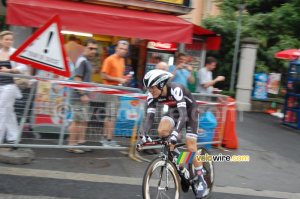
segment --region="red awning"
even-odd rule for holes
[[[215,35],[217,34],[213,32],[202,27],[198,26],[194,24],[193,25],[193,33],[197,35]]]
[[[194,25],[193,28],[193,32],[195,35],[202,36],[204,39],[205,37],[206,46],[205,44],[206,48],[205,50],[219,50],[221,42],[221,36],[216,34],[216,33],[199,26]],[[186,45],[186,48],[191,49],[198,50],[202,50],[203,45],[201,44],[203,43],[195,41],[191,44]]]
[[[205,50],[219,50],[220,48],[221,40],[221,36],[212,36],[204,38],[203,39],[202,41],[197,40],[193,40],[193,43],[191,44],[187,44],[185,45],[185,49],[190,50],[202,50],[203,48],[203,43],[205,40],[205,46],[206,46]]]
[[[52,17],[57,14],[59,14],[62,25],[62,29],[71,31],[86,32],[98,34],[147,39],[152,39],[167,42],[191,43],[192,41],[193,32],[196,31],[198,35],[215,33],[200,27],[188,22],[175,16],[156,13],[112,7],[98,5],[64,0],[9,0],[7,7],[7,24],[35,27],[40,27]]]

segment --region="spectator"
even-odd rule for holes
[[[165,70],[163,71],[168,71],[168,67],[169,68],[167,63],[165,62],[160,62],[156,65],[156,69]]]
[[[84,50],[84,46],[83,46],[79,44],[78,43],[77,39],[75,35],[70,35],[69,40],[67,44],[65,44],[65,48],[67,56],[70,58],[74,65],[75,65],[76,62],[79,57],[80,56],[81,56]]]
[[[81,39],[80,38],[76,38],[76,40],[75,40],[77,44],[81,45]]]
[[[193,84],[189,83],[188,84],[188,89],[189,89],[191,93],[195,93],[197,82],[197,72],[196,71],[192,71],[191,73],[194,77],[195,82]]]
[[[195,80],[193,84],[192,82],[192,84],[188,82],[188,89],[189,89],[191,93],[195,93],[197,82],[197,72],[193,70],[191,73],[194,77],[194,81]],[[196,62],[197,64],[197,61],[196,58],[190,57],[188,59],[188,64],[194,63]],[[195,59],[196,61],[194,61]]]
[[[216,91],[218,89],[216,88],[213,87],[217,82],[226,80],[224,76],[219,76],[214,79],[212,79],[212,71],[216,68],[217,62],[217,60],[213,57],[207,57],[205,67],[201,68],[198,72],[197,77],[198,81],[197,83],[196,92],[208,94],[212,94],[215,88]]]
[[[103,63],[101,72],[103,83],[109,85],[117,85],[126,83],[129,80],[124,77],[125,67],[125,62],[124,58],[128,52],[129,47],[129,43],[121,39],[117,44],[115,48],[115,53],[106,58]],[[119,102],[119,97],[110,95],[104,95],[104,99],[106,108],[106,117],[104,121],[104,138],[100,142],[105,146],[117,147],[120,146],[116,142],[112,140],[115,124],[115,119],[116,121]]]
[[[169,71],[170,72],[174,75],[172,76],[174,77],[170,78],[172,82],[179,83],[185,86],[186,87],[188,86],[188,82],[192,85],[195,81],[192,71],[193,71],[193,68],[189,65],[187,65],[187,63],[188,57],[186,53],[182,52],[180,53],[179,53],[177,57],[177,61],[176,65],[174,65],[170,66]]]
[[[86,131],[88,122],[89,104],[90,100],[88,95],[85,91],[81,90],[76,90],[72,89],[71,99],[71,103],[73,107],[73,120],[70,126],[69,146],[78,145],[85,145],[86,140],[85,139]],[[90,38],[85,41],[85,45],[83,54],[77,59],[75,66],[75,71],[74,80],[76,81],[91,82],[91,77],[93,68],[89,60],[97,53],[98,43],[94,38]],[[81,150],[81,149],[68,148],[67,152],[78,153],[78,154],[87,152],[92,150],[88,149]]]
[[[6,130],[6,142],[13,144],[18,138],[18,133],[19,131],[16,116],[14,109],[15,99],[19,99],[23,97],[20,91],[17,87],[14,82],[13,77],[3,76],[0,75],[0,143],[4,142],[3,141],[4,135]],[[10,73],[14,74],[23,73],[27,71],[27,67],[24,65],[10,60],[10,55],[13,54],[16,49],[13,48],[14,34],[10,31],[2,31],[0,34],[0,43],[2,48],[0,50],[0,72],[5,73]]]

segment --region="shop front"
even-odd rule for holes
[[[36,28],[40,27],[52,17],[57,14],[59,15],[63,30],[85,33],[90,33],[92,37],[99,41],[99,50],[97,58],[94,62],[95,67],[93,81],[97,82],[101,82],[100,73],[101,62],[109,55],[114,53],[114,46],[119,39],[123,39],[129,41],[131,45],[129,54],[126,58],[127,73],[135,74],[137,84],[132,83],[130,86],[141,88],[140,81],[145,72],[146,63],[151,51],[149,48],[148,43],[153,40],[166,43],[184,44],[197,46],[197,41],[201,40],[201,46],[199,58],[203,59],[205,50],[218,50],[220,45],[220,37],[213,32],[188,22],[174,15],[137,10],[118,7],[114,7],[74,1],[58,0],[9,0],[7,6],[7,24],[18,26],[22,26]],[[165,53],[174,56],[175,51],[163,49]],[[82,43],[87,36],[78,36]],[[68,41],[69,35],[65,33],[65,41]],[[176,50],[181,51],[185,49],[176,47]]]

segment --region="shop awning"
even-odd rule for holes
[[[221,42],[221,36],[216,34],[216,33],[199,26],[195,25],[193,27],[193,33],[195,37],[199,37],[199,36],[203,38],[203,41],[205,41],[205,46],[206,46],[205,50],[219,50]],[[197,42],[193,41],[193,43],[186,46],[187,48],[197,50],[202,50],[202,46],[203,48],[202,42]]]
[[[195,25],[175,16],[171,15],[134,10],[85,3],[63,0],[9,0],[7,7],[7,24],[35,27],[40,27],[52,17],[59,13],[62,25],[62,29],[67,30],[81,32],[87,32],[97,34],[147,39],[152,39],[167,42],[192,43],[192,37],[195,30],[196,30],[198,35],[215,33],[200,27],[195,29]]]

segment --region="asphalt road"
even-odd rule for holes
[[[61,149],[34,149],[37,158],[28,165],[11,165],[0,163],[0,198],[11,199],[104,199],[142,198],[141,184],[143,175],[148,163],[146,162],[138,163],[133,161],[114,150],[96,150],[92,153],[80,154],[70,154]],[[237,132],[239,139],[239,150],[223,151],[216,149],[211,150],[212,154],[250,155],[250,163],[215,163],[215,188],[210,199],[253,199],[286,198],[292,199],[300,198],[300,146],[300,132],[280,125],[280,119],[261,113],[244,113],[237,116]],[[183,193],[181,198],[185,199],[194,198],[191,190],[187,193]],[[155,158],[155,155],[141,155],[149,159]]]

